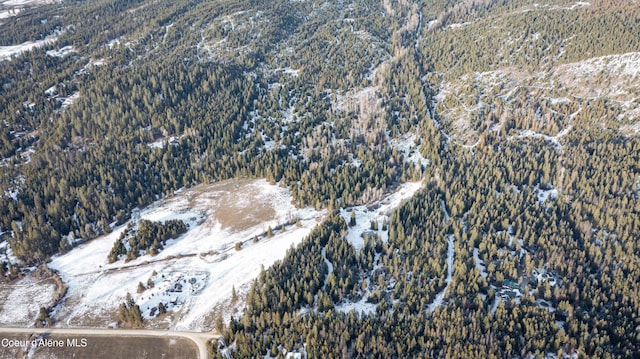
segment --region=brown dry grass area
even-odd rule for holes
[[[176,359],[180,358],[191,359],[199,357],[196,345],[189,340],[180,338],[123,337],[122,338],[93,336],[63,336],[53,335],[48,337],[55,340],[61,340],[65,341],[65,346],[60,348],[38,348],[35,352],[34,358],[49,358],[53,359],[74,358],[111,359],[159,358]],[[20,353],[15,354],[7,352],[8,356],[0,351],[1,358],[23,358]],[[70,347],[66,346],[67,339],[77,339],[78,347]],[[86,338],[86,347],[80,347],[82,338]]]
[[[246,187],[236,191],[231,191],[228,195],[224,197],[214,215],[218,220],[223,228],[227,228],[233,231],[240,231],[260,224],[271,219],[275,216],[275,211],[270,203],[258,200],[254,200],[259,194],[258,190],[253,187]],[[242,200],[247,198],[251,199],[250,203],[243,202]]]
[[[0,345],[0,358],[25,358],[26,355],[21,348],[16,348],[8,347],[4,345]],[[25,335],[8,335],[2,334],[0,336],[0,340],[7,339],[11,341],[16,340],[20,340],[20,341],[29,339],[29,336]]]
[[[243,179],[234,179],[210,185],[204,185],[198,186],[189,191],[188,196],[189,207],[197,209],[204,207],[210,211],[211,217],[214,221],[207,220],[207,224],[213,227],[216,220],[220,223],[221,227],[232,232],[238,232],[272,219],[276,213],[272,204],[265,200],[259,198],[260,193],[258,188],[251,185],[257,180]]]

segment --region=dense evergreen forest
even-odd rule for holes
[[[633,357],[640,353],[640,147],[637,119],[640,58],[640,9],[633,1],[497,0],[440,1],[364,0],[337,2],[267,0],[171,1],[70,1],[26,9],[1,21],[0,47],[58,37],[39,48],[0,61],[0,235],[24,266],[41,262],[128,221],[133,211],[184,187],[238,177],[263,177],[290,189],[296,205],[324,208],[332,214],[280,262],[262,272],[247,294],[244,315],[218,327],[224,337],[210,348],[214,357],[284,357],[289,351],[312,357],[495,357]],[[349,225],[336,213],[339,208],[374,203],[402,182],[422,180],[422,189],[380,225],[389,240],[369,235],[359,251],[345,238]],[[184,231],[184,224],[141,222],[127,252],[122,237],[111,259],[161,249],[161,242]],[[429,163],[411,160],[398,144],[409,141]],[[9,280],[19,275],[18,263],[0,264],[0,275]],[[376,310],[366,312],[337,310],[344,303],[364,303]],[[124,303],[119,315],[140,326],[134,307]],[[59,56],[54,52],[66,46],[74,50]]]

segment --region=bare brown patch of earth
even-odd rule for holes
[[[136,336],[108,337],[89,335],[43,335],[39,336],[19,335],[0,335],[0,358],[15,358],[20,359],[29,357],[29,351],[33,354],[32,358],[62,359],[71,358],[113,359],[124,358],[130,359],[139,358],[165,358],[169,359],[178,358],[192,359],[198,357],[198,351],[196,346],[192,341],[182,338],[160,338]],[[10,347],[9,343],[18,344]],[[33,342],[37,345],[34,351]]]
[[[17,341],[19,342],[28,340],[29,336],[17,334],[15,335],[10,335],[0,334],[0,358],[27,358],[26,354],[29,353],[23,350],[23,348],[18,345],[11,345]]]
[[[276,214],[272,204],[265,199],[259,197],[260,193],[258,188],[251,186],[244,186],[235,191],[231,191],[228,195],[223,198],[215,214],[223,228],[228,228],[233,231],[240,231],[260,224],[273,219]]]
[[[247,179],[233,179],[214,184],[196,186],[187,193],[189,209],[200,209],[209,210],[211,215],[205,224],[213,228],[218,222],[223,229],[233,232],[239,232],[273,219],[276,213],[272,203],[260,196],[260,188],[253,184],[263,180]]]

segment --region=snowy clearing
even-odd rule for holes
[[[12,10],[8,10],[2,11],[0,13],[0,19],[5,19],[14,16],[19,15],[17,14],[23,10],[21,9],[10,9]]]
[[[340,312],[347,313],[353,311],[357,313],[366,315],[375,314],[377,305],[375,304],[366,302],[366,298],[364,296],[360,301],[356,302],[350,302],[341,304],[335,306],[336,310]]]
[[[48,0],[8,0],[2,2],[2,5],[7,6],[16,6],[18,7],[28,5],[39,5],[52,3],[54,1]]]
[[[188,223],[188,232],[177,239],[168,241],[164,250],[154,257],[146,255],[126,263],[122,260],[108,265],[107,256],[115,241],[127,225],[120,226],[111,233],[82,245],[68,253],[54,258],[49,266],[58,271],[69,288],[65,301],[57,310],[56,319],[64,321],[62,325],[110,325],[119,306],[130,292],[150,325],[173,328],[179,330],[207,330],[213,327],[213,320],[210,316],[214,308],[228,302],[233,290],[245,287],[259,275],[262,266],[267,267],[283,257],[290,247],[300,242],[323,217],[324,213],[309,209],[297,209],[291,205],[291,197],[287,189],[271,185],[263,180],[233,180],[181,191],[173,197],[158,202],[134,215],[134,220],[145,219],[157,221],[180,219]],[[151,312],[161,301],[172,311],[164,320],[154,322]],[[137,294],[138,282],[145,284],[150,280],[154,287]],[[265,234],[269,226],[273,228],[274,236],[268,239]],[[297,221],[299,225],[288,225],[284,231],[279,226]],[[242,249],[233,249],[239,241]],[[255,235],[260,239],[257,243],[252,242]]]
[[[289,75],[293,77],[298,77],[300,70],[301,69],[292,69],[289,67],[285,67],[287,68],[278,68],[272,71],[275,73],[280,72],[284,74]]]
[[[155,141],[151,143],[146,144],[150,148],[161,149],[165,147],[165,145],[169,144],[169,145],[173,144],[177,144],[178,142],[182,137],[182,136],[179,137],[175,136],[171,136],[167,138],[162,138]]]
[[[416,143],[417,137],[415,133],[410,135],[405,135],[400,139],[392,139],[390,142],[392,146],[396,148],[401,152],[402,152],[406,160],[416,165],[420,165],[423,169],[427,167],[430,163],[429,159],[423,157],[419,151],[419,147]]]
[[[80,96],[79,92],[76,92],[70,96],[65,98],[64,97],[60,97],[56,99],[61,102],[62,102],[61,109],[63,110],[74,103]]]
[[[348,225],[348,230],[346,238],[354,247],[359,252],[364,245],[365,236],[372,237],[378,237],[384,242],[388,242],[388,229],[385,228],[385,224],[389,222],[389,215],[406,200],[412,197],[422,186],[422,182],[407,182],[399,186],[395,192],[386,195],[382,200],[368,206],[359,206],[340,210],[340,215],[344,218],[347,223],[351,223],[352,213],[355,215],[355,225]],[[368,315],[376,313],[377,304],[367,302],[370,293],[367,289],[360,300],[356,302],[346,300],[339,304],[335,305],[335,310],[346,313],[354,311],[358,314]],[[322,254],[328,268],[328,272],[324,282],[328,276],[334,269],[333,265],[326,257],[326,249],[322,248]],[[307,309],[302,310],[304,313]]]
[[[476,267],[478,270],[481,276],[486,279],[488,275],[486,271],[486,267],[484,263],[479,257],[479,249],[474,247],[473,252],[473,256]]]
[[[537,189],[537,194],[538,204],[543,205],[547,200],[551,199],[555,199],[558,195],[558,190],[556,189],[542,190],[544,189]]]
[[[379,202],[370,206],[359,206],[347,209],[340,209],[340,214],[348,224],[351,218],[351,210],[355,213],[357,223],[353,226],[349,226],[348,231],[347,238],[358,252],[364,245],[364,235],[379,235],[382,240],[386,242],[388,238],[388,232],[382,230],[384,221],[389,221],[389,217],[392,211],[398,207],[401,203],[414,195],[422,186],[422,182],[408,182],[399,186],[397,191],[387,196]],[[371,230],[372,221],[377,222],[378,230]]]
[[[41,307],[46,307],[52,304],[56,288],[55,284],[49,281],[39,281],[32,277],[28,276],[10,285],[4,285],[0,286],[0,297],[4,298],[0,305],[0,324],[7,325],[32,327]]]
[[[590,99],[602,97],[607,97],[614,101],[621,102],[636,98],[635,92],[640,74],[640,52],[633,52],[617,55],[611,55],[593,58],[573,63],[561,65],[554,71],[553,76],[562,84],[570,88],[573,96],[580,98]]]
[[[535,132],[530,130],[522,130],[518,136],[518,138],[538,138],[550,143],[557,149],[562,151],[563,147],[562,145],[558,140],[558,136],[551,136],[538,133]]]
[[[10,198],[14,201],[18,201],[18,196],[20,192],[19,189],[15,188],[10,188],[4,191],[4,196],[8,198]]]
[[[26,42],[18,45],[4,46],[0,46],[0,61],[9,60],[13,57],[28,51],[50,44],[57,41],[57,36],[50,36],[45,39],[33,42],[33,41]]]
[[[66,46],[56,50],[50,50],[46,52],[47,56],[62,58],[72,53],[77,53],[77,52],[73,46]]]
[[[45,91],[44,93],[50,98],[54,96],[57,92],[57,86],[53,85],[55,86],[52,86],[46,90]]]

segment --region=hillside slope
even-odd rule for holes
[[[261,2],[245,0],[153,2],[119,1],[66,2],[7,12],[0,26],[0,94],[0,188],[1,273],[9,281],[28,274],[28,266],[42,262],[83,242],[111,232],[139,209],[184,187],[232,178],[263,177],[288,189],[294,206],[328,210],[329,217],[281,261],[262,273],[247,294],[243,317],[231,321],[213,350],[217,356],[307,355],[313,357],[629,357],[640,351],[640,254],[637,243],[640,220],[640,120],[638,116],[640,73],[640,10],[634,1],[496,0],[439,1],[377,0],[329,2],[272,0]],[[384,203],[419,180],[421,190],[395,211]]]

